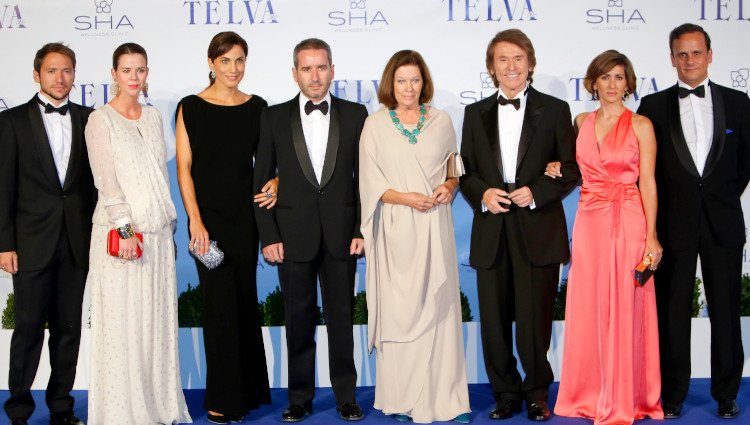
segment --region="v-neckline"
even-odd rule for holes
[[[611,128],[606,132],[602,138],[600,143],[596,130],[596,120],[598,112],[602,109],[598,108],[594,113],[593,124],[594,140],[596,144],[598,153],[601,155],[604,144],[610,135],[616,128],[620,122],[627,110],[627,108],[624,109]]]

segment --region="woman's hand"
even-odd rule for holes
[[[189,226],[191,238],[189,244],[188,249],[193,252],[200,255],[205,255],[208,251],[210,242],[208,233],[205,227],[201,221],[190,220],[190,226]]]
[[[277,199],[278,181],[279,183],[278,177],[270,180],[261,188],[261,193],[254,195],[254,202],[259,204],[260,207],[265,207],[269,210],[275,206]]]
[[[656,270],[661,262],[663,251],[662,247],[657,239],[654,237],[652,238],[647,238],[645,250],[644,255],[644,259],[647,257],[651,257],[650,270]]]
[[[414,192],[409,192],[407,193],[402,193],[402,203],[407,206],[411,208],[421,212],[425,212],[437,205],[437,202],[434,197],[430,197],[420,193]]]
[[[451,188],[449,188],[447,184],[443,183],[433,190],[432,197],[437,203],[442,204],[450,204],[452,200],[453,196],[453,192]]]
[[[137,250],[139,247],[142,251],[143,247],[141,241],[134,235],[127,239],[120,239],[119,243],[119,247],[118,256],[123,259],[128,260],[135,260],[137,257]]]
[[[562,177],[561,170],[561,162],[557,161],[556,162],[552,162],[548,163],[544,174],[554,179],[554,178],[558,177]]]

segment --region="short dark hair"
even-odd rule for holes
[[[75,70],[76,62],[76,56],[73,50],[62,43],[58,42],[54,42],[46,44],[36,52],[33,64],[34,69],[38,74],[41,70],[41,64],[48,54],[53,53],[58,53],[67,56],[72,61],[73,67]]]
[[[493,80],[495,87],[499,87],[499,81],[495,75],[492,68],[494,61],[494,49],[497,44],[501,42],[507,42],[515,45],[521,48],[527,55],[529,65],[528,78],[529,83],[533,83],[533,71],[536,65],[535,51],[532,43],[528,36],[520,30],[515,28],[498,32],[488,44],[486,52],[486,66]]]
[[[433,96],[434,92],[434,87],[430,72],[423,58],[417,51],[411,50],[402,50],[395,53],[389,60],[383,72],[378,89],[378,101],[387,108],[392,109],[396,107],[397,103],[394,93],[395,71],[402,66],[407,65],[413,65],[418,67],[423,81],[422,88],[419,97],[419,103],[429,103]]]
[[[330,66],[332,63],[332,54],[331,49],[329,44],[322,40],[317,38],[310,38],[303,40],[296,45],[293,52],[293,64],[296,69],[298,65],[298,54],[301,50],[310,49],[315,49],[326,50],[328,57],[328,62]]]
[[[695,24],[689,23],[685,23],[675,28],[670,32],[669,37],[669,43],[670,53],[672,53],[672,46],[674,41],[678,39],[682,36],[689,33],[699,33],[703,34],[705,41],[707,51],[711,49],[711,42],[709,34],[700,26]]]
[[[631,61],[623,54],[615,50],[607,50],[594,58],[588,67],[584,80],[584,87],[589,93],[594,94],[594,86],[596,79],[612,70],[615,66],[619,65],[623,66],[626,83],[626,91],[629,95],[634,92],[636,88],[636,76]]]
[[[248,54],[248,45],[245,39],[244,39],[235,32],[231,31],[219,32],[212,38],[207,51],[207,57],[213,61],[230,50],[235,46],[238,45],[242,48],[246,57]],[[211,76],[209,71],[209,80],[211,85],[215,82],[215,78]]]
[[[148,63],[148,59],[146,51],[141,45],[131,42],[122,44],[114,50],[112,58],[112,66],[115,71],[118,67],[118,63],[121,56],[128,54],[141,54]]]

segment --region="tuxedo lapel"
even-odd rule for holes
[[[324,187],[328,183],[331,178],[335,168],[340,136],[340,124],[339,117],[340,113],[337,100],[335,97],[331,96],[330,120],[327,145],[323,169],[322,168],[320,187]]]
[[[726,140],[726,117],[724,100],[720,89],[715,84],[709,83],[709,87],[711,92],[713,107],[713,138],[711,147],[708,154],[704,168],[703,178],[708,177],[715,167],[722,155]]]
[[[667,110],[671,139],[678,158],[685,169],[696,177],[700,177],[699,173],[688,148],[681,125],[678,94],[677,93],[677,84],[668,89],[667,96]]]
[[[301,121],[299,106],[299,95],[291,102],[290,109],[290,118],[293,142],[296,155],[302,170],[306,178],[314,187],[319,188],[320,186],[315,175],[311,160],[308,152]]]
[[[60,187],[59,177],[57,173],[51,148],[42,117],[36,99],[32,98],[27,104],[31,130],[33,135],[33,142],[39,155],[40,160],[43,172],[47,175],[48,179],[57,187]]]
[[[486,107],[481,110],[481,118],[491,152],[499,173],[500,181],[504,174],[500,149],[498,129],[498,106],[496,101],[497,97],[497,92],[485,101],[483,102],[487,102]]]
[[[76,105],[70,103],[69,111],[71,120],[71,150],[64,182],[63,187],[64,191],[69,188],[77,176],[78,164],[84,147],[83,145],[84,141],[81,115],[80,111]]]
[[[523,160],[539,125],[545,106],[537,96],[537,92],[533,87],[529,87],[527,95],[526,108],[519,143],[516,169],[519,170]]]

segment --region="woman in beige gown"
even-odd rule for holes
[[[428,69],[421,56],[415,51],[399,51],[391,58],[383,74],[377,97],[385,107],[367,118],[360,142],[360,191],[362,211],[362,231],[365,241],[369,349],[376,349],[376,382],[374,407],[403,421],[411,419],[418,423],[452,420],[465,423],[471,421],[463,343],[457,262],[451,208],[453,193],[458,184],[456,171],[461,169],[453,126],[447,114],[425,104],[432,98],[433,88]]]

